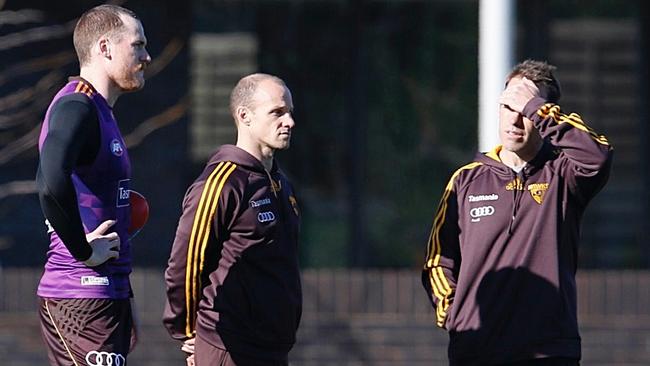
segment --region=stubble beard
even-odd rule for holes
[[[280,141],[279,146],[277,149],[278,150],[285,150],[289,148],[291,143],[291,141],[290,136],[288,139]]]
[[[122,92],[128,93],[137,91],[143,88],[145,83],[144,79],[139,76],[140,69],[139,67],[134,70],[125,71],[115,79],[115,82]]]

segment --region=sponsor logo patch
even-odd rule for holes
[[[253,208],[271,204],[271,202],[270,198],[263,198],[265,199],[257,200],[258,201],[252,200],[250,202],[250,206]]]
[[[523,182],[518,177],[513,180],[507,183],[506,186],[506,190],[510,191],[517,190],[521,191],[524,190]]]
[[[264,211],[266,212],[262,212],[258,213],[258,221],[261,223],[270,222],[275,220],[275,216],[273,212],[269,211]]]
[[[81,279],[81,285],[84,286],[109,286],[110,282],[108,278],[108,277],[86,276],[82,276]]]
[[[89,366],[126,366],[125,357],[122,355],[111,352],[99,351],[91,351],[86,354],[85,360]]]
[[[110,150],[113,155],[118,156],[118,157],[123,155],[124,149],[121,143],[118,139],[113,139],[110,143]]]
[[[117,198],[116,207],[124,207],[129,205],[129,200],[130,194],[129,185],[130,179],[126,179],[118,181],[117,194]]]
[[[470,216],[472,217],[471,222],[478,222],[480,221],[482,217],[492,216],[495,212],[495,208],[492,206],[482,206],[480,207],[476,207],[471,209],[470,212]]]
[[[499,195],[492,193],[494,194],[480,195],[469,195],[468,197],[468,201],[471,202],[490,201],[494,201],[499,199]]]

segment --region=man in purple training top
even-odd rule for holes
[[[130,221],[129,198],[130,163],[124,142],[112,111],[113,106],[121,94],[141,89],[144,85],[144,69],[152,61],[145,48],[146,40],[142,25],[132,11],[113,5],[103,5],[91,9],[81,16],[75,28],[73,38],[80,65],[80,76],[71,78],[53,99],[46,113],[39,140],[40,161],[36,179],[42,210],[46,219],[50,241],[45,270],[38,287],[41,326],[51,365],[124,365],[128,353],[135,343],[134,310],[131,303],[132,294],[129,280],[131,257],[127,230]]]
[[[544,62],[528,60],[515,66],[506,79],[506,87],[499,100],[499,133],[501,144],[490,152],[477,154],[475,160],[457,170],[447,185],[434,220],[422,276],[423,284],[434,307],[437,325],[448,330],[450,337],[448,354],[450,365],[573,366],[580,364],[581,348],[577,321],[576,286],[575,277],[581,218],[587,205],[608,180],[613,150],[605,137],[596,133],[575,113],[564,114],[557,103],[560,97],[560,87],[553,73],[554,67]]]

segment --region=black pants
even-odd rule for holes
[[[579,366],[579,360],[567,358],[548,358],[536,359],[521,361],[516,362],[512,363],[499,364],[498,366]]]
[[[206,342],[201,337],[196,337],[195,344],[195,366],[287,366],[288,362],[285,360],[263,360],[249,357],[249,355],[233,354],[225,350],[216,347]]]

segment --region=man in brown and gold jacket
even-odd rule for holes
[[[290,91],[281,79],[267,74],[253,74],[241,79],[232,91],[230,108],[238,130],[237,144],[221,146],[207,164],[203,172],[188,189],[183,202],[183,209],[165,275],[168,299],[163,321],[173,338],[183,341],[182,349],[188,353],[188,363],[200,366],[218,365],[287,365],[289,351],[295,342],[295,336],[301,316],[302,297],[298,258],[299,209],[292,186],[279,168],[274,158],[274,151],[288,148],[295,123],[292,116],[293,104]]]
[[[554,67],[543,62],[528,60],[515,66],[506,81],[506,87],[500,98],[499,129],[501,144],[490,152],[478,154],[473,162],[462,167],[453,174],[445,190],[434,219],[422,276],[423,284],[435,310],[437,325],[448,330],[450,337],[448,353],[451,365],[578,365],[581,351],[577,320],[575,278],[581,218],[588,203],[607,182],[612,158],[612,149],[605,137],[595,133],[576,113],[564,114],[556,103],[560,96],[560,87],[553,74]]]

